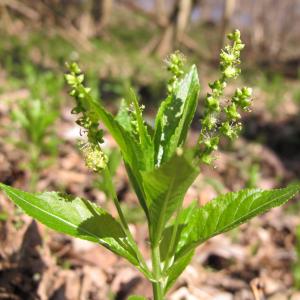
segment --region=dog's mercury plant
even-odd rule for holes
[[[137,268],[151,281],[153,288],[153,299],[160,300],[165,299],[165,295],[189,263],[197,246],[216,235],[227,231],[245,222],[251,218],[291,199],[300,189],[300,185],[292,185],[286,188],[264,191],[257,189],[247,189],[219,196],[204,206],[199,206],[196,201],[183,209],[182,205],[185,194],[199,173],[199,164],[204,163],[211,164],[213,160],[213,152],[217,149],[221,135],[231,139],[236,138],[241,129],[240,112],[249,110],[251,94],[251,88],[237,89],[230,100],[220,102],[228,81],[235,78],[239,75],[240,52],[244,46],[241,41],[239,30],[228,36],[231,44],[221,51],[220,60],[221,77],[210,85],[211,91],[205,98],[201,132],[197,144],[190,150],[185,145],[186,137],[197,107],[200,87],[196,67],[192,66],[187,73],[183,73],[183,57],[177,52],[170,56],[167,63],[171,76],[167,88],[167,96],[159,108],[153,128],[144,121],[142,109],[133,90],[128,88],[117,117],[112,115],[97,101],[93,99],[89,88],[84,86],[84,75],[75,63],[70,64],[66,79],[71,88],[70,94],[75,98],[76,106],[72,112],[78,115],[78,122],[87,138],[81,147],[88,167],[96,172],[105,172],[108,186],[119,215],[118,220],[93,203],[83,199],[54,192],[47,192],[39,194],[30,194],[2,184],[0,186],[13,201],[27,213],[49,227],[66,234],[97,243],[126,259]],[[124,216],[107,166],[108,158],[102,151],[103,131],[98,128],[100,123],[107,129],[118,144],[130,181],[145,215],[148,224],[151,253],[151,264],[145,261],[131,233],[127,222]],[[131,299],[145,299],[134,295]]]

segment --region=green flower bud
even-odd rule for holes
[[[226,87],[227,83],[226,85],[226,82],[223,81],[223,83],[221,80],[217,80],[212,83],[209,83],[209,87],[214,91],[221,90],[223,91]]]
[[[99,172],[106,168],[108,162],[108,158],[106,154],[102,151],[101,147],[98,145],[87,144],[81,148],[85,161],[87,167],[91,170],[95,172]]]
[[[201,122],[203,131],[207,131],[207,130],[209,131],[216,127],[217,119],[212,115],[207,115],[204,119],[203,117],[202,124]]]
[[[240,40],[241,35],[239,30],[237,28],[235,31],[227,35],[227,38],[230,40],[235,41]]]
[[[240,43],[235,46],[236,51],[241,51],[243,48],[244,50],[245,44]]]
[[[239,105],[241,108],[242,109],[245,111],[249,110],[251,105],[251,99],[249,98],[244,98],[240,99]]]
[[[241,115],[238,113],[236,105],[233,102],[232,104],[225,108],[224,109],[226,113],[227,117],[229,121],[235,121],[241,118]]]
[[[233,66],[230,65],[224,69],[223,73],[226,78],[233,78],[237,77],[239,73],[237,68]]]
[[[92,122],[90,118],[86,116],[82,116],[84,117],[79,118],[76,122],[78,125],[86,129],[88,129],[92,126]]]
[[[236,58],[234,54],[232,53],[228,53],[223,50],[222,51],[220,55],[221,60],[225,63],[228,64],[232,64],[235,60]]]
[[[77,91],[74,89],[73,88],[70,92],[70,94],[72,97],[76,97]]]
[[[75,75],[71,74],[65,74],[65,79],[69,85],[74,86],[72,85],[76,84],[77,80]]]
[[[81,74],[77,76],[78,83],[82,83],[84,80],[84,74]]]
[[[170,80],[167,86],[167,90],[169,94],[174,93],[176,90],[178,86],[178,81],[176,80]]]
[[[211,152],[217,150],[219,142],[219,137],[217,136],[213,137],[211,137],[207,139],[204,142],[205,147],[206,145],[207,150]]]
[[[251,104],[251,100],[250,97],[252,94],[252,89],[247,87],[243,87],[242,89],[238,89],[236,90],[234,95],[232,98],[232,102],[236,104],[239,107],[244,110],[247,110]]]
[[[243,87],[241,93],[242,91],[242,94],[246,97],[251,97],[252,95],[252,88],[247,87]]]
[[[220,130],[224,136],[228,137],[230,139],[234,139],[236,136],[236,134],[233,128],[227,120],[226,122],[222,123],[221,128],[220,126]]]
[[[206,99],[207,104],[207,108],[209,111],[213,111],[218,112],[220,111],[220,107],[218,99],[210,95],[208,95]]]
[[[241,123],[239,123],[232,125],[227,121],[221,125],[220,130],[224,136],[225,136],[232,140],[238,137],[238,135],[240,132],[242,128],[242,127]]]
[[[170,79],[168,83],[167,88],[169,94],[174,93],[178,86],[179,80],[179,79],[184,73],[182,67],[183,69],[184,61],[184,57],[179,51],[175,51],[177,52],[172,53],[167,60],[167,70],[173,75],[171,79]]]
[[[239,88],[237,88],[235,92],[234,96],[239,97],[241,97],[243,94],[242,90]]]
[[[69,67],[70,72],[72,72],[77,75],[78,74],[82,73],[81,72],[81,69],[79,67],[77,63],[73,62],[74,63],[70,63],[72,64],[70,65],[67,64],[68,69]]]

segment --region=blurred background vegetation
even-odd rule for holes
[[[246,47],[242,54],[242,75],[238,82],[229,87],[228,94],[233,93],[235,86],[246,85],[254,87],[252,112],[243,116],[244,129],[242,138],[233,144],[223,143],[218,154],[214,170],[204,168],[188,198],[196,198],[202,205],[219,193],[246,187],[274,188],[299,179],[300,173],[300,0],[91,0],[0,0],[0,181],[33,191],[57,189],[86,197],[110,208],[108,193],[104,178],[96,177],[87,171],[77,150],[76,141],[80,135],[70,112],[73,104],[64,85],[65,62],[77,61],[87,75],[87,82],[92,89],[93,95],[113,112],[117,112],[124,86],[130,81],[138,92],[150,123],[154,121],[154,114],[158,104],[165,98],[168,75],[163,62],[172,51],[179,49],[187,57],[187,64],[195,63],[198,67],[202,88],[199,107],[189,139],[192,144],[200,128],[201,102],[208,89],[207,84],[217,78],[219,51],[224,44],[226,33],[236,28],[240,29]],[[300,257],[299,245],[294,249],[296,237],[300,232],[295,230],[295,224],[300,223],[299,213],[299,203],[295,201],[285,209],[282,216],[289,216],[292,221],[280,223],[277,227],[270,221],[266,226],[278,230],[282,238],[293,242],[283,242],[286,251],[292,251],[291,258],[281,266],[283,274],[294,272],[294,279],[287,282],[286,287],[300,288],[300,265],[296,258],[296,251]],[[120,156],[109,136],[106,136],[107,151],[110,157],[110,167],[115,178],[124,211],[131,222],[143,222],[143,218],[130,191],[124,172],[119,166]],[[8,203],[0,200],[0,241],[4,247],[0,251],[0,269],[2,257],[9,257],[12,251],[10,242],[1,232],[9,232],[11,223],[16,231],[26,223],[18,210],[12,212]],[[66,269],[76,268],[68,252],[57,257],[57,264]],[[207,258],[207,268],[226,268],[230,261],[221,257],[221,267],[215,255],[212,262]],[[29,278],[31,290],[19,299],[31,299],[28,295],[38,291]],[[61,247],[50,245],[51,253],[57,254],[66,243],[61,241]],[[2,278],[0,270],[0,298],[1,286],[10,286],[9,278],[6,273],[7,282]],[[250,240],[248,247],[256,250],[260,242]],[[233,243],[243,241],[243,236],[237,237],[234,232],[232,239]],[[242,273],[243,280],[248,281],[256,276],[255,271],[250,277]],[[274,243],[274,251],[278,250],[277,239]],[[244,270],[249,267],[245,261]]]
[[[242,81],[254,88],[254,112],[244,118],[246,126],[244,135],[248,140],[263,143],[279,154],[287,168],[299,175],[300,140],[299,135],[300,78],[300,0],[280,1],[276,0],[250,1],[226,0],[146,0],[72,0],[68,1],[50,0],[33,1],[27,0],[0,0],[0,99],[3,106],[5,102],[12,117],[16,122],[12,125],[22,128],[24,138],[33,143],[39,143],[38,148],[51,149],[42,140],[49,126],[70,107],[70,103],[64,89],[63,76],[66,61],[78,61],[87,75],[88,84],[93,88],[93,94],[115,111],[121,98],[124,83],[130,80],[140,95],[151,120],[154,110],[165,95],[165,83],[168,75],[162,62],[173,50],[178,49],[184,53],[190,63],[197,63],[203,88],[202,97],[207,89],[207,83],[213,79],[218,69],[218,54],[224,43],[226,33],[235,28],[240,28],[246,47],[242,58],[243,66]],[[50,114],[40,133],[34,133],[28,124],[33,124],[34,131],[38,126],[39,118],[44,120],[43,110]],[[39,151],[33,150],[30,154],[39,157]],[[31,166],[38,169],[37,164],[31,159]],[[195,121],[195,130],[199,129],[199,122]],[[259,169],[251,167],[250,174]],[[24,105],[31,108],[24,110]],[[201,114],[201,106],[197,114]]]

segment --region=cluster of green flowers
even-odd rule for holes
[[[87,167],[92,170],[96,172],[100,172],[106,167],[108,160],[101,147],[101,143],[103,143],[103,130],[99,129],[99,124],[97,119],[90,111],[83,100],[90,92],[90,88],[85,87],[83,86],[84,76],[76,63],[73,63],[68,66],[70,73],[65,75],[66,81],[72,88],[69,95],[73,96],[76,100],[76,106],[72,110],[72,114],[80,115],[76,122],[79,126],[83,128],[83,133],[86,134],[87,142],[81,143],[80,148],[83,154]]]
[[[170,55],[166,61],[167,65],[167,69],[172,75],[172,76],[169,80],[167,86],[168,93],[171,94],[175,91],[178,86],[179,79],[181,78],[184,73],[183,68],[185,59],[182,53],[178,51],[176,51]]]
[[[204,115],[201,121],[202,128],[199,139],[200,149],[199,154],[201,161],[209,165],[213,160],[212,152],[217,150],[220,138],[222,135],[232,140],[236,138],[242,129],[242,126],[240,122],[241,116],[238,110],[248,111],[251,102],[250,98],[253,91],[249,88],[245,87],[241,89],[237,89],[231,99],[225,107],[221,107],[220,99],[223,95],[229,79],[233,79],[237,78],[241,71],[238,67],[240,63],[240,53],[244,46],[240,37],[240,32],[237,30],[227,36],[232,43],[232,45],[228,45],[220,52],[220,67],[221,75],[219,79],[210,84],[211,92],[206,95],[204,105]]]

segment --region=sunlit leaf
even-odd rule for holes
[[[155,125],[154,143],[155,151],[155,161],[156,165],[159,165],[172,157],[177,147],[183,144],[185,141],[189,126],[194,116],[196,110],[198,99],[198,95],[200,88],[196,66],[192,66],[189,72],[180,83],[175,93],[171,94],[161,105],[157,114]]]
[[[159,168],[149,172],[142,173],[144,184],[144,188],[147,196],[150,201],[150,216],[153,240],[155,244],[161,237],[164,228],[167,222],[175,211],[182,203],[183,198],[187,190],[195,179],[198,173],[198,169],[190,164],[184,156],[178,156],[176,154],[173,158]]]
[[[254,217],[267,211],[272,208],[283,204],[293,197],[300,191],[300,185],[295,184],[282,189],[267,190],[265,191],[257,189],[248,189],[229,193],[219,196],[204,206],[197,209],[185,224],[181,224],[184,226],[178,246],[178,257],[192,249],[212,237],[236,227]]]
[[[120,224],[108,213],[93,203],[87,200],[54,192],[47,192],[39,194],[32,194],[1,184],[0,188],[6,193],[9,198],[29,215],[54,230],[82,239],[98,243],[115,253],[125,258],[138,267],[138,261],[132,248]]]

